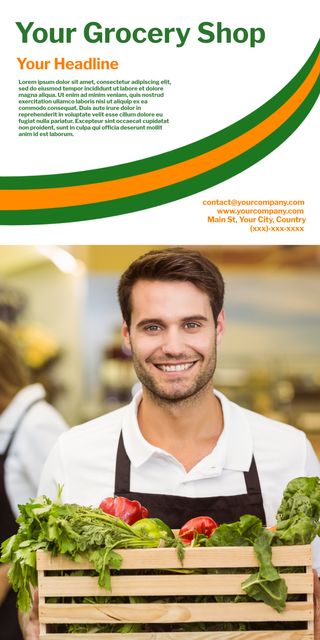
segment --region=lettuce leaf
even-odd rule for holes
[[[279,521],[274,535],[273,544],[295,545],[310,544],[319,532],[319,524],[309,516],[303,516],[298,515],[283,521]]]
[[[287,594],[287,586],[285,580],[281,578],[277,569],[273,566],[271,544],[274,535],[265,529],[257,538],[254,544],[254,550],[259,563],[259,571],[251,575],[241,585],[243,590],[252,598],[258,601],[262,601],[275,609],[279,612],[283,611],[285,607]]]
[[[246,514],[241,517],[240,520],[229,524],[226,523],[219,526],[214,533],[206,542],[206,546],[252,546],[257,537],[263,530],[263,525],[261,519],[253,515]]]
[[[278,523],[296,516],[308,516],[317,522],[320,517],[320,477],[298,477],[289,482],[284,492],[282,500],[276,516]]]

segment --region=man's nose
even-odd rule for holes
[[[175,356],[180,355],[184,352],[184,344],[183,337],[178,330],[173,329],[166,332],[164,336],[162,347],[162,351],[167,355]]]

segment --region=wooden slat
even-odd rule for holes
[[[213,548],[186,548],[183,566],[187,568],[222,568],[253,567],[257,566],[257,560],[252,547],[217,547]],[[156,569],[177,568],[181,567],[176,550],[169,548],[118,550],[123,559],[122,569],[152,568]],[[274,547],[272,551],[273,563],[277,566],[297,566],[310,565],[312,561],[310,545],[299,545],[295,546]],[[41,570],[84,569],[92,568],[89,562],[75,563],[64,556],[53,558],[46,552],[37,551],[37,568]]]
[[[41,634],[45,632],[46,630],[46,626],[42,620],[39,620],[39,633]],[[45,606],[45,599],[44,595],[39,592],[39,605],[43,606],[44,604]],[[38,571],[38,582],[42,582],[41,581],[44,577],[44,571]]]
[[[200,575],[145,575],[141,577],[134,575],[112,576],[112,592],[107,592],[98,586],[98,578],[87,576],[78,577],[74,576],[52,576],[39,578],[39,591],[42,596],[99,596],[109,594],[113,596],[124,596],[128,595],[147,596],[157,595],[162,596],[187,595],[232,595],[242,593],[241,583],[248,578],[248,574],[212,575],[208,574]],[[312,575],[298,573],[296,574],[282,574],[287,584],[289,594],[313,594],[313,580]]]
[[[206,621],[218,622],[239,621],[305,621],[312,620],[314,610],[309,602],[288,602],[284,611],[280,614],[269,606],[262,603],[226,603],[212,604],[205,603],[165,604],[161,603],[133,604],[88,605],[84,604],[46,604],[39,607],[40,618],[43,623],[110,623],[139,622],[144,623],[180,623]]]
[[[237,631],[221,632],[187,632],[164,632],[138,633],[122,634],[120,638],[131,640],[270,640],[270,631],[253,631],[241,632]],[[86,633],[88,634],[71,634],[63,633],[51,633],[48,635],[40,635],[40,640],[72,640],[101,640],[119,640],[119,634],[115,633],[99,633],[98,638],[96,634]],[[272,631],[272,640],[314,640],[313,634],[305,630],[296,630],[292,631]]]
[[[314,588],[313,588],[311,594],[309,591],[307,594],[307,600],[308,604],[312,607],[314,607],[314,597],[313,592]],[[312,581],[313,583],[314,578],[313,574],[313,570],[312,566],[308,566],[306,569],[307,573],[306,574]],[[313,634],[314,632],[314,618],[312,618],[312,619],[308,621],[308,631]]]

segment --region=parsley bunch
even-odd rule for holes
[[[44,496],[19,507],[20,515],[17,521],[20,525],[17,534],[4,541],[1,548],[2,553],[1,562],[11,564],[8,574],[9,581],[18,595],[17,600],[18,608],[22,611],[28,611],[31,606],[31,586],[37,586],[36,553],[40,549],[50,552],[53,556],[64,554],[76,562],[85,559],[91,562],[99,577],[99,585],[111,592],[110,569],[120,569],[122,558],[114,549],[119,548],[143,548],[159,546],[159,539],[155,540],[133,530],[131,526],[121,520],[98,509],[71,504],[61,504],[60,499],[61,491],[56,502]]]

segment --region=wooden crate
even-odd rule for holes
[[[227,595],[242,594],[241,582],[248,577],[247,573],[225,573],[226,569],[256,568],[257,564],[253,549],[249,547],[203,548],[186,548],[184,568],[207,568],[224,569],[224,574],[185,574],[173,573],[162,575],[134,575],[135,570],[171,569],[181,568],[175,549],[166,548],[154,549],[120,550],[123,560],[121,570],[111,577],[112,596],[185,596],[189,600],[185,603],[167,603],[149,602],[145,604],[55,604],[46,601],[51,597],[58,597],[111,595],[103,589],[99,588],[97,578],[85,574],[92,566],[87,562],[75,563],[62,556],[55,558],[40,550],[37,555],[39,590],[40,640],[94,640],[104,640],[123,637],[133,640],[240,640],[313,640],[313,580],[311,562],[311,547],[307,546],[273,547],[273,561],[276,567],[289,567],[289,572],[282,574],[287,583],[289,594],[303,594],[303,600],[287,602],[284,612],[279,613],[269,606],[258,602],[191,603],[192,596],[207,595]],[[137,622],[148,624],[154,623],[162,625],[195,622],[284,622],[284,630],[260,631],[204,631],[152,632],[123,634],[113,633],[85,633],[69,634],[51,632],[48,625],[71,623],[114,623]],[[84,570],[84,576],[58,576],[57,570]],[[300,629],[289,630],[292,622],[299,623]],[[302,571],[295,573],[293,567],[303,567]],[[132,571],[122,575],[122,570]]]

